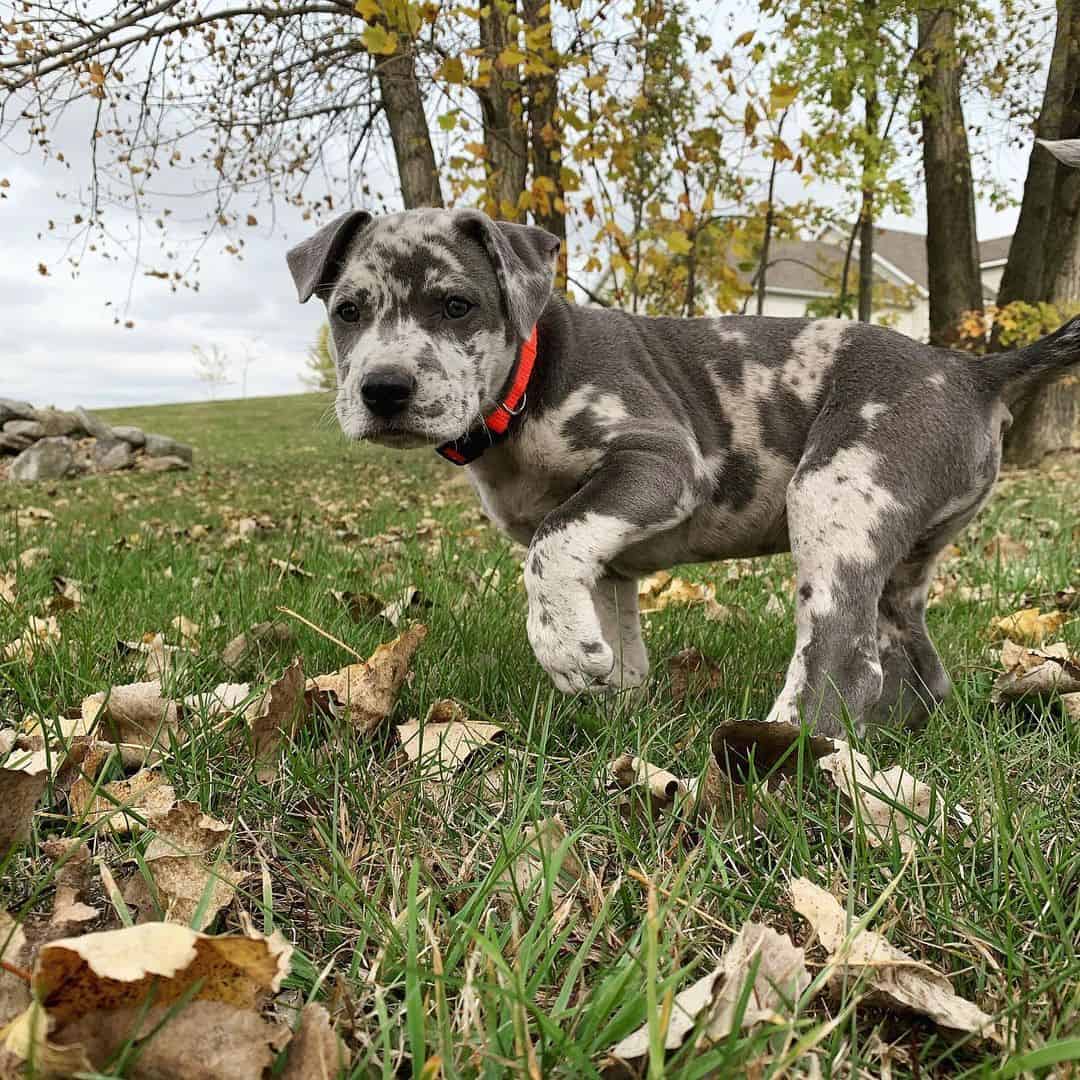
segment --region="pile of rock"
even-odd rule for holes
[[[16,482],[62,479],[87,473],[106,473],[132,468],[155,472],[191,468],[193,448],[166,436],[146,432],[131,426],[110,426],[93,414],[80,407],[70,411],[51,408],[36,409],[27,403],[0,397],[0,474]]]

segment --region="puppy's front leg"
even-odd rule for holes
[[[647,446],[610,447],[608,456],[576,494],[544,518],[532,541],[525,563],[525,582],[529,600],[528,633],[535,656],[563,692],[620,687],[623,673],[595,606],[594,592],[607,567],[624,550],[674,526],[689,516],[693,503],[693,472],[688,447],[654,437]]]

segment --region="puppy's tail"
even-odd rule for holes
[[[1022,401],[1043,384],[1066,373],[1073,365],[1080,365],[1080,316],[1077,316],[1049,335],[1019,350],[985,357],[978,362],[989,376],[996,392],[1010,406]]]

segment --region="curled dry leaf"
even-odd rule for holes
[[[723,684],[723,673],[719,664],[705,656],[698,649],[690,647],[681,651],[667,662],[671,681],[671,694],[674,701],[681,703],[689,697],[695,697],[719,689]]]
[[[512,892],[528,900],[541,890],[548,875],[548,868],[555,868],[551,881],[552,925],[559,928],[570,915],[577,895],[582,888],[598,888],[579,855],[575,844],[569,840],[565,827],[559,818],[555,817],[539,822],[525,833],[522,844],[501,876],[499,890],[505,893]]]
[[[931,787],[915,778],[898,766],[882,771],[876,771],[867,757],[842,740],[836,740],[836,751],[819,759],[818,764],[856,810],[856,818],[862,822],[869,845],[877,847],[889,842],[895,833],[901,851],[907,853],[916,846],[918,836],[931,827],[939,834],[943,828],[945,816],[944,804]]]
[[[49,780],[50,755],[44,750],[26,751],[11,746],[5,761],[0,766],[0,804],[3,808],[3,813],[0,817],[0,859],[14,846],[24,842],[28,837],[33,814]]]
[[[44,508],[30,506],[17,509],[14,516],[16,528],[20,530],[38,526],[47,525],[51,526],[55,525],[55,517],[52,512]]]
[[[153,819],[154,836],[145,852],[144,860],[166,920],[192,925],[201,906],[202,912],[195,929],[204,930],[233,898],[236,888],[247,876],[215,857],[232,833],[229,826],[207,814],[194,802],[182,801]],[[124,901],[140,910],[140,922],[156,917],[157,908],[146,880],[136,871],[124,889]]]
[[[305,684],[301,657],[296,657],[279,678],[271,683],[263,695],[244,711],[250,733],[257,774],[260,779],[269,779],[276,775],[278,755],[282,738],[292,739],[301,721]]]
[[[412,721],[398,726],[397,731],[404,751],[411,762],[420,762],[425,767],[434,767],[441,771],[454,771],[463,765],[471,753],[488,744],[502,734],[502,728],[493,723],[470,720],[464,707],[455,701],[444,699],[432,704],[423,723]]]
[[[169,625],[182,644],[191,648],[196,648],[199,635],[201,631],[201,626],[182,614],[178,614]]]
[[[660,571],[641,580],[638,588],[639,608],[642,613],[658,612],[674,605],[688,606],[695,605],[704,605],[706,619],[723,621],[731,615],[730,610],[717,602],[715,588],[712,584],[688,582],[665,571]]]
[[[68,798],[71,813],[96,829],[107,829],[118,835],[125,835],[140,828],[142,821],[167,812],[176,802],[175,792],[163,773],[154,769],[142,769],[129,778],[95,786],[95,777],[114,750],[107,744],[95,743],[88,748],[82,764],[82,774],[73,784]]]
[[[1030,549],[1027,544],[1016,540],[1007,534],[998,533],[984,546],[983,550],[985,555],[992,559],[999,558],[1003,562],[1026,560],[1030,554]]]
[[[221,683],[208,691],[192,693],[183,699],[184,707],[209,719],[215,719],[231,715],[240,709],[251,695],[250,683]]]
[[[762,1023],[786,1023],[793,1012],[793,1007],[810,984],[811,978],[806,966],[804,950],[795,946],[789,937],[761,924],[747,923],[740,930],[726,951],[719,966],[675,997],[665,1038],[665,1048],[671,1050],[682,1046],[688,1034],[700,1024],[704,1038],[709,1044],[726,1038],[734,1027],[738,1005],[747,982],[753,973],[753,980],[740,1021],[740,1029],[748,1029]],[[647,1023],[613,1047],[613,1055],[624,1060],[633,1060],[646,1056],[649,1048],[649,1027]]]
[[[427,628],[422,624],[416,624],[395,639],[379,646],[366,662],[349,665],[331,674],[318,676],[307,681],[306,690],[325,705],[329,704],[347,715],[358,735],[367,735],[382,723],[392,712],[416,651],[426,636]]]
[[[775,770],[784,775],[794,775],[798,768],[797,743],[804,734],[800,726],[787,723],[752,720],[731,720],[718,726],[712,734],[712,753],[717,766],[737,783],[745,783],[750,776],[752,762],[754,771],[759,778]],[[814,760],[823,757],[836,749],[835,741],[826,737],[805,733],[805,745]]]
[[[399,597],[384,606],[379,613],[384,618],[397,628],[403,618],[408,612],[432,607],[431,602],[425,599],[417,588],[413,586],[407,586]]]
[[[1019,699],[1028,695],[1043,696],[1056,693],[1067,695],[1080,692],[1080,659],[1071,656],[1068,646],[1062,642],[1043,648],[1027,648],[1007,639],[1001,649],[1001,662],[1006,671],[995,680],[991,696],[993,702]]]
[[[18,556],[16,560],[12,560],[10,564],[13,569],[16,563],[23,568],[28,569],[45,560],[49,559],[50,553],[49,549],[41,546],[36,546],[30,548],[24,549]]]
[[[0,571],[0,604],[7,605],[14,605],[16,601],[17,577],[13,571]]]
[[[915,1012],[929,1017],[942,1027],[950,1030],[980,1035],[997,1040],[998,1036],[992,1018],[971,1002],[957,995],[946,976],[891,945],[882,935],[865,929],[856,931],[849,926],[845,909],[830,893],[803,877],[791,883],[792,906],[811,926],[829,955],[830,984],[835,990],[859,981],[866,987],[868,998],[885,1009]]]
[[[0,1076],[5,1078],[26,1075],[23,1068],[25,1063],[32,1062],[32,1075],[38,1080],[60,1080],[95,1070],[82,1045],[76,1043],[68,1046],[54,1044],[48,1039],[50,1024],[46,1012],[38,1003],[33,1001],[0,1031]]]
[[[281,1075],[281,1080],[333,1080],[347,1070],[350,1063],[349,1052],[333,1029],[328,1011],[322,1005],[313,1002],[306,1005],[301,1013],[299,1027],[289,1043],[286,1066]]]
[[[1043,613],[1036,607],[1020,610],[1007,616],[995,618],[991,621],[990,630],[992,637],[996,639],[1007,639],[1027,645],[1041,646],[1047,638],[1054,634],[1068,621],[1069,617],[1065,612],[1059,610]]]
[[[166,644],[163,634],[159,633],[146,633],[139,641],[119,641],[118,647],[122,653],[136,654],[143,658],[145,674],[151,680],[158,680],[192,656],[191,651],[180,646]]]
[[[83,600],[82,583],[70,578],[58,575],[53,577],[52,582],[54,592],[47,604],[49,612],[70,611],[76,611],[81,608]]]
[[[683,779],[639,757],[626,753],[609,764],[609,772],[617,784],[624,789],[639,789],[648,792],[651,807],[655,813],[670,810],[681,800],[695,792],[696,785],[695,781]]]
[[[18,638],[6,644],[0,652],[0,656],[5,660],[20,659],[27,662],[32,661],[39,651],[57,646],[61,640],[61,631],[55,616],[49,615],[43,618],[30,616],[26,627]]]
[[[273,557],[269,559],[269,564],[271,568],[278,570],[279,574],[279,581],[287,575],[304,578],[314,578],[313,574],[303,569],[300,565],[278,558]]]
[[[0,966],[0,1030],[29,1005],[31,1000],[28,983],[16,973]],[[0,910],[0,960],[21,969],[26,962],[27,941],[23,929],[7,911]],[[2,1068],[2,1057],[0,1057],[0,1077],[5,1075]]]
[[[254,625],[248,630],[236,636],[225,647],[222,653],[222,661],[229,669],[235,669],[248,659],[250,655],[261,647],[271,648],[290,643],[294,640],[294,633],[289,625],[279,621],[265,621]]]
[[[288,1039],[289,1031],[264,1022],[256,1011],[267,995],[278,990],[289,969],[291,947],[277,934],[267,938],[257,934],[209,936],[175,923],[150,923],[55,941],[39,949],[32,980],[37,1001],[13,1022],[26,1033],[19,1039],[7,1040],[13,1058],[57,1061],[45,1075],[66,1076],[103,1067],[132,1037],[144,1040],[130,1076],[147,1078],[166,1076],[255,1080],[262,1077]],[[49,1042],[44,1041],[49,1022],[55,1026]],[[190,997],[190,1002],[177,1010],[179,999]]]
[[[181,727],[177,703],[163,697],[160,680],[152,680],[114,686],[108,692],[91,695],[82,702],[81,711],[84,726],[89,732],[96,722],[99,737],[112,742],[144,747],[167,746],[174,741],[185,741],[186,734]]]
[[[82,900],[91,885],[92,869],[89,851],[84,840],[76,838],[57,838],[47,841],[43,846],[44,853],[56,867],[55,885],[56,889],[48,925],[54,930],[70,932],[83,923],[98,919],[100,911]]]

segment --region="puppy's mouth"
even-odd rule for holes
[[[437,443],[428,435],[388,425],[380,425],[371,429],[361,436],[362,440],[397,449],[413,449],[432,446]]]

